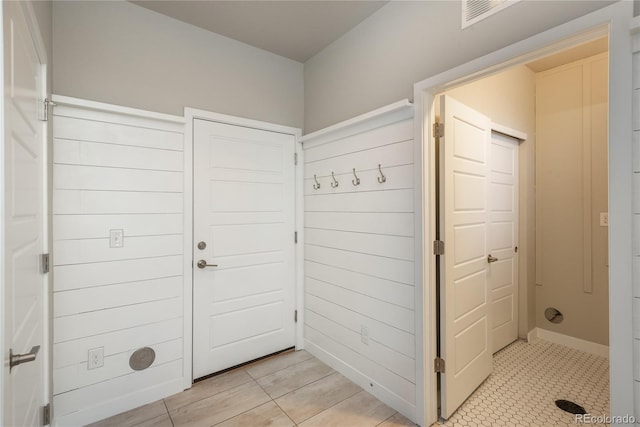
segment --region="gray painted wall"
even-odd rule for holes
[[[53,18],[54,90],[57,94],[177,115],[182,115],[185,106],[292,126],[301,127],[303,123],[303,68],[302,64],[175,20],[125,1],[55,1],[53,5]]]
[[[50,0],[39,0],[37,1],[32,1],[32,3],[35,14],[46,51],[50,65],[51,65],[52,55],[52,6],[53,2]],[[49,66],[49,89],[51,82],[51,67]]]
[[[305,132],[308,133],[413,95],[413,84],[449,69],[610,4],[606,1],[560,1],[546,2],[526,1],[520,2],[468,28],[461,30],[461,1],[394,1],[385,6],[344,36],[305,63],[304,72],[305,96]]]

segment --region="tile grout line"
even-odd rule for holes
[[[270,393],[266,393],[273,399],[278,399],[289,394],[299,390],[309,385],[326,378],[338,372],[332,369],[333,372],[332,372],[313,381],[309,383],[307,383],[301,386],[291,390],[281,395],[275,397],[271,397]]]
[[[226,390],[220,391],[214,393],[195,400],[189,402],[174,408],[174,411],[178,411],[177,410],[209,398],[210,398],[219,394],[227,392],[233,389],[246,384],[251,381],[255,381],[250,375],[248,380],[240,383]],[[171,412],[166,404],[166,398],[162,401],[165,401],[165,405],[170,415],[170,411]],[[186,392],[188,389],[181,392],[177,394]],[[192,384],[192,388],[194,387],[196,383]],[[232,370],[228,372],[233,372]],[[214,378],[216,377],[211,377]]]
[[[381,425],[392,418],[397,414],[399,413],[397,411],[391,415],[387,418],[383,420],[375,426],[377,427]]]
[[[268,402],[263,402],[242,412],[241,412],[212,425],[209,427],[213,427],[220,424],[251,411],[269,402],[267,401]],[[271,399],[271,396],[263,390],[261,386],[252,378],[251,377],[251,381],[253,381],[257,386],[261,388],[268,398]],[[242,384],[241,385],[247,384],[246,383],[246,382]]]
[[[248,372],[249,368],[245,367],[241,367],[240,369],[244,369],[247,374],[254,380],[256,381],[265,377],[276,374],[277,373],[284,370],[308,361],[309,360],[313,358],[311,354],[309,358],[308,358],[285,367],[261,376],[259,377],[255,377]]]
[[[349,399],[364,391],[366,392],[366,390],[361,387],[359,388],[361,389],[357,391],[351,395],[341,400],[341,401],[337,402],[318,413],[310,417],[309,417],[302,421],[305,422],[310,419],[323,413],[344,402]]]
[[[293,424],[293,426],[295,426],[297,427],[298,425],[289,415],[275,400],[275,399],[272,398],[272,402],[282,411]]]
[[[257,380],[253,380],[258,386],[271,400],[285,415],[294,424],[292,425],[297,427],[297,425],[286,412],[282,409],[271,395],[259,384]]]
[[[327,375],[317,379],[313,381],[295,389],[275,398],[271,397],[271,395],[263,389],[265,392],[272,400],[292,422],[293,422],[294,426],[299,426],[289,415],[276,401],[276,400],[295,392],[329,377],[333,375],[341,375],[339,372],[332,369],[332,372]],[[324,409],[318,413],[304,419],[300,421],[302,423],[328,410],[350,398],[354,396],[362,391],[366,391],[363,388],[359,387],[360,389],[354,393],[328,407]],[[258,386],[259,384],[262,389],[262,387],[258,382]]]
[[[171,423],[172,427],[175,427],[175,425],[170,412],[166,403],[166,400],[164,399],[162,399],[164,405],[167,412],[167,414]]]
[[[353,394],[332,405],[313,415],[304,419],[299,423],[301,424],[314,417],[321,414],[337,405],[354,396],[364,390],[361,388]],[[333,373],[312,382],[290,392],[278,397],[278,399],[301,389],[305,387],[315,383],[332,375],[342,375],[335,371]],[[295,426],[300,425],[294,422],[287,412],[278,405],[278,403],[273,399],[276,404],[291,420]]]
[[[239,387],[253,381],[266,395],[270,399],[279,407],[275,401],[275,399],[259,384],[257,380],[276,373],[312,359],[313,357],[310,353],[308,358],[290,365],[258,378],[254,378],[248,371],[249,367],[243,366],[233,370],[225,372],[224,374],[243,371],[247,374],[248,379],[245,381],[227,390],[221,391],[198,399],[175,408],[176,410],[191,405],[195,403],[229,391],[234,388]],[[263,405],[268,402],[264,402],[259,405],[248,409],[227,419],[221,421],[215,424],[216,425],[243,414]],[[172,417],[164,398],[163,400],[173,426],[175,427]],[[290,419],[290,418],[286,412],[282,412]],[[255,366],[259,366],[259,361]],[[276,354],[274,358],[279,357]],[[297,425],[294,421],[294,425],[297,426]]]

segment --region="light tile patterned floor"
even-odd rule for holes
[[[116,426],[121,427],[217,426],[222,427],[294,426],[311,427],[337,426],[354,427],[400,427],[415,426],[410,421],[304,351],[298,351],[274,356],[197,383],[189,390],[96,423],[92,427]],[[597,416],[609,414],[609,382],[608,359],[539,340],[532,344],[519,340],[497,353],[494,358],[494,372],[443,426],[450,427],[504,426],[521,427],[550,427],[575,425],[574,416],[558,409],[553,402],[557,399],[571,400],[585,407],[590,414]]]
[[[194,384],[191,389],[167,398],[95,423],[92,427],[149,427],[153,426],[164,427],[180,426],[199,427],[257,427],[262,426],[285,427],[293,426],[312,427],[328,426],[363,427],[400,427],[415,426],[410,421],[305,351],[285,353],[265,359]]]
[[[517,341],[494,355],[494,372],[443,426],[450,427],[501,426],[524,427],[548,427],[581,425],[575,423],[574,415],[565,412],[556,407],[555,400],[560,399],[570,400],[584,407],[589,414],[596,416],[609,415],[609,363],[607,358],[598,356],[541,340],[530,343],[523,341]],[[605,424],[587,424],[591,426],[601,426]]]

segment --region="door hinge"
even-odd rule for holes
[[[47,98],[45,98],[42,102],[42,106],[41,121],[48,121],[48,117],[49,107],[50,105],[52,107],[58,105],[51,101]]]
[[[298,152],[294,153],[294,165],[297,165],[298,163],[298,153],[296,153]]]
[[[298,309],[294,310],[294,322],[297,323],[298,319],[298,310],[296,310]]]
[[[42,254],[41,257],[41,268],[42,274],[44,274],[49,273],[50,269],[50,261],[49,254]]]
[[[42,420],[43,426],[45,426],[51,424],[51,408],[50,404],[46,404],[43,408],[43,422]]]
[[[294,233],[294,243],[296,243],[297,245],[298,239],[298,233],[296,230]]]
[[[433,134],[435,138],[439,138],[444,137],[444,125],[445,124],[436,122],[436,123],[433,124]]]
[[[439,357],[436,357],[434,360],[434,372],[439,373],[445,373],[445,360]]]
[[[516,253],[518,253],[518,246],[515,246],[514,251]]]
[[[444,241],[436,240],[433,243],[433,249],[434,255],[444,255]]]

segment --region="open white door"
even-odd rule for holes
[[[440,260],[440,356],[445,362],[445,372],[441,374],[441,417],[447,419],[492,372],[492,355],[490,311],[489,266],[493,258],[488,252],[489,244],[488,237],[489,215],[488,197],[489,183],[489,163],[491,136],[491,122],[489,118],[467,107],[448,96],[441,96],[440,101],[441,117],[444,127],[444,134],[439,138],[440,162],[440,240],[444,241],[445,251]]]
[[[194,123],[194,237],[193,317],[193,376],[198,378],[295,345],[294,300],[295,256],[294,230],[295,226],[295,172],[294,161],[295,139],[292,135],[197,119]]]
[[[45,202],[43,178],[44,166],[44,126],[40,119],[43,103],[43,67],[23,9],[21,2],[3,2],[4,74],[4,101],[3,188],[2,227],[3,251],[2,255],[3,319],[3,373],[2,420],[4,426],[43,426],[42,409],[46,399],[45,393],[46,345],[44,334],[44,303],[46,284],[40,261],[43,251],[44,234],[43,207]]]

